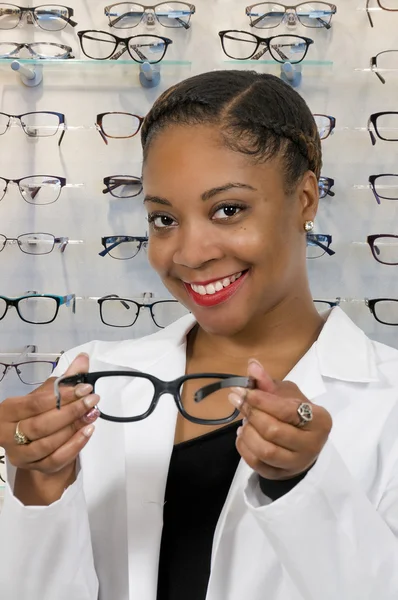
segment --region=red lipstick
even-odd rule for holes
[[[249,271],[246,271],[236,280],[223,289],[212,294],[201,295],[194,291],[190,285],[184,282],[185,289],[189,295],[197,305],[205,307],[211,307],[222,303],[230,299],[238,290],[243,284]]]

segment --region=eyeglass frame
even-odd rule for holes
[[[229,30],[218,31],[218,34],[220,38],[223,51],[225,55],[234,60],[258,60],[267,52],[269,52],[271,57],[277,62],[281,64],[288,62],[292,64],[298,64],[303,61],[308,51],[310,45],[314,43],[314,40],[306,37],[293,34],[281,34],[265,38],[253,33],[242,30]],[[295,37],[304,40],[306,44],[306,48],[303,56],[299,61],[285,60],[278,60],[273,54],[271,50],[271,40],[280,37]],[[224,44],[224,36],[229,33],[242,33],[253,36],[257,42],[256,47],[251,56],[242,59],[231,56],[226,52]],[[259,52],[258,51],[261,45],[265,45],[267,47]],[[250,40],[240,40],[237,38],[229,38],[244,42]]]
[[[120,199],[125,199],[135,197],[142,193],[143,188],[142,181],[141,177],[126,175],[113,175],[115,176],[109,176],[104,178],[103,183],[106,187],[102,192],[103,194],[110,193],[114,197]],[[117,196],[113,194],[111,189],[110,182],[113,179],[120,178],[124,178],[122,177],[128,178],[135,181],[140,183],[140,190],[136,194],[127,196]],[[112,188],[113,189],[120,187],[124,183],[120,183]]]
[[[389,198],[382,196],[377,193],[376,188],[375,182],[378,178],[383,177],[397,177],[397,188],[398,186],[398,174],[384,173],[383,174],[371,175],[368,177],[368,181],[371,189],[375,198],[377,203],[380,205],[381,203],[381,199],[386,200],[394,201],[398,200],[398,196],[397,194],[397,198]]]
[[[36,255],[36,256],[49,254],[53,251],[56,244],[59,244],[59,249],[62,254],[65,250],[69,242],[69,237],[56,237],[52,234],[47,233],[43,232],[28,232],[19,236],[15,238],[8,237],[3,234],[0,234],[0,253],[4,250],[8,242],[14,243],[16,242],[19,249],[24,253],[30,255]],[[51,236],[53,242],[52,246],[50,250],[46,252],[37,253],[27,252],[22,249],[21,245],[20,238],[28,235],[44,235]]]
[[[15,50],[11,51],[13,52],[7,56],[0,53],[0,58],[12,60],[16,58],[22,58],[14,54],[25,48],[27,49],[33,59],[46,60],[66,60],[75,58],[73,54],[73,49],[69,46],[52,42],[35,42],[29,43],[7,42],[0,42],[0,50],[2,44],[10,45],[12,44],[16,46]],[[42,46],[40,45],[53,46],[62,49],[66,51],[63,56],[44,56],[34,51],[33,46]]]
[[[217,373],[200,373],[185,375],[170,381],[164,381],[152,375],[138,371],[101,371],[99,372],[83,373],[70,376],[61,376],[54,381],[54,394],[56,398],[56,407],[59,411],[61,407],[61,400],[60,385],[69,385],[74,386],[81,383],[89,383],[95,390],[95,384],[98,379],[117,376],[146,379],[150,381],[154,388],[154,395],[151,403],[147,411],[138,417],[113,417],[104,413],[98,408],[101,418],[105,420],[120,423],[135,422],[143,420],[152,414],[156,407],[161,396],[168,393],[172,395],[178,410],[182,416],[193,423],[207,425],[218,425],[230,423],[240,414],[240,410],[235,408],[230,416],[223,419],[206,420],[191,416],[184,409],[181,398],[180,389],[185,382],[194,379],[221,379],[222,381],[210,384],[199,389],[194,396],[194,401],[198,403],[214,392],[229,387],[239,387],[250,389],[255,389],[255,380],[250,377],[243,377],[231,374]]]
[[[77,23],[70,18],[74,16],[74,9],[63,5],[51,4],[39,5],[35,7],[21,7],[17,5],[5,3],[0,3],[0,11],[1,9],[1,4],[8,4],[8,6],[13,6],[19,9],[20,13],[18,22],[15,26],[11,28],[6,28],[10,30],[18,27],[22,20],[24,13],[30,14],[35,22],[39,27],[45,31],[60,31],[66,28],[69,23],[72,27],[76,27]],[[68,17],[66,18],[60,14],[59,17],[60,19],[66,21],[65,27],[60,29],[56,29],[52,30],[43,28],[39,23],[35,12],[38,8],[42,8],[48,6],[56,6],[60,8],[67,9],[68,13]],[[7,30],[0,27],[1,30]]]
[[[375,304],[376,306],[379,302],[383,301],[396,302],[398,303],[398,299],[390,298],[379,298],[371,299],[365,298],[364,300],[366,305],[369,309],[376,321],[384,325],[393,326],[398,326],[398,322],[396,323],[387,323],[376,316]]]
[[[61,296],[50,294],[44,294],[30,293],[22,296],[11,298],[0,295],[0,300],[4,300],[6,303],[6,309],[4,313],[0,318],[0,322],[5,317],[10,307],[11,306],[15,307],[18,315],[21,320],[28,323],[37,325],[48,324],[53,322],[56,318],[58,314],[60,306],[64,305],[68,307],[72,304],[72,312],[76,313],[76,298],[75,294],[72,294]],[[19,302],[28,298],[50,298],[55,300],[57,305],[54,317],[50,320],[37,323],[37,322],[27,320],[22,317],[18,306]]]
[[[331,189],[334,185],[336,181],[332,178],[327,177],[323,176],[320,176],[318,181],[319,197],[319,199],[324,198],[328,195],[334,198],[335,194]],[[323,186],[324,184],[326,189],[325,193],[322,193],[321,186]]]
[[[278,2],[275,3],[271,2],[263,2],[250,5],[245,8],[245,14],[250,18],[252,17],[249,13],[254,7],[259,6],[265,4],[276,4],[284,8],[285,10],[282,17],[280,22],[276,25],[271,26],[267,27],[257,27],[256,22],[249,22],[251,27],[256,27],[262,29],[275,28],[282,24],[284,18],[287,13],[288,15],[288,10],[294,11],[296,18],[302,26],[309,28],[320,29],[320,27],[311,27],[302,23],[296,9],[304,4],[310,4],[310,2],[303,2],[296,5],[287,6],[282,4]],[[321,1],[316,4],[324,4],[331,8],[331,15],[330,20],[335,13],[336,15],[337,7],[333,4],[328,3]],[[326,29],[330,29],[331,27],[330,22],[321,25]],[[257,18],[257,23],[264,18],[264,14],[263,16]]]
[[[385,84],[386,82],[383,76],[376,70],[374,69],[377,69],[377,58],[382,54],[384,54],[392,52],[396,52],[398,56],[398,50],[391,49],[393,50],[388,50],[382,51],[377,54],[376,55],[371,57],[370,62],[370,68],[372,72],[374,72],[377,77],[378,77],[382,84]]]
[[[153,322],[159,329],[166,328],[157,324],[153,312],[153,307],[158,304],[175,303],[179,304],[178,300],[159,300],[152,303],[140,303],[134,300],[122,297],[115,294],[111,294],[102,297],[97,300],[97,302],[99,305],[100,317],[103,324],[107,326],[121,328],[131,327],[135,324],[138,319],[140,312],[142,308],[148,308]],[[126,325],[112,325],[104,320],[102,312],[102,306],[105,301],[118,301],[128,309],[130,308],[127,302],[136,306],[137,308],[137,314],[132,324]]]
[[[124,29],[133,28],[139,25],[143,21],[144,16],[147,12],[152,10],[159,24],[167,28],[172,28],[174,27],[169,27],[161,23],[156,13],[155,8],[164,4],[170,4],[166,2],[162,2],[154,5],[143,5],[135,3],[144,9],[142,13],[140,21],[135,25],[127,27],[115,27],[115,21],[112,24],[109,13],[107,14],[112,8],[121,4],[130,4],[127,2],[120,2],[109,5],[104,8],[104,14],[109,18],[108,26],[113,27],[117,29]],[[187,23],[181,23],[181,27],[188,29],[190,28],[190,20],[192,16],[196,11],[195,5],[183,2],[178,2],[178,4],[183,4],[189,7],[190,10],[189,15],[189,19]],[[117,21],[124,17],[126,15],[122,15],[115,20]],[[175,27],[176,29],[179,27]]]
[[[33,177],[39,177],[57,179],[60,184],[60,191],[57,198],[53,201],[48,203],[40,204],[42,205],[51,204],[55,202],[59,197],[62,191],[62,189],[66,184],[66,178],[50,175],[30,175],[32,176],[27,176],[17,179],[10,179],[0,176],[0,182],[5,180],[6,186],[3,194],[1,197],[1,188],[0,191],[0,202],[4,198],[7,193],[9,183],[15,183],[18,187],[20,193],[25,202],[34,205],[40,205],[33,202],[30,202],[24,198],[23,194],[20,187],[20,182],[26,179],[29,179]]]
[[[371,27],[374,27],[373,21],[370,14],[369,8],[370,0],[366,0],[366,8],[365,8]],[[378,5],[380,8],[381,9],[390,12],[394,12],[398,11],[398,7],[397,9],[386,8],[381,5],[380,0],[376,0]]]
[[[313,115],[312,115],[315,121],[315,117],[323,117],[329,120],[329,130],[326,136],[322,137],[320,136],[318,125],[317,128],[318,132],[321,141],[328,138],[332,133],[335,128],[336,124],[336,118],[332,116],[324,114],[318,113],[313,113]]]
[[[98,255],[104,258],[108,253],[119,245],[126,242],[138,242],[139,244],[137,252],[131,257],[124,259],[116,258],[110,255],[111,258],[118,260],[129,260],[137,256],[143,246],[145,250],[148,244],[148,236],[139,236],[116,235],[107,236],[101,237],[101,243],[105,248]],[[114,238],[123,238],[116,242],[113,242],[110,247],[106,247],[107,240]]]
[[[18,369],[21,365],[30,364],[47,364],[52,365],[52,369],[50,373],[51,374],[57,366],[59,360],[59,356],[55,361],[40,360],[32,361],[24,361],[17,363],[6,363],[0,362],[0,367],[6,367],[2,375],[0,371],[0,383],[4,379],[9,371],[14,367],[17,375],[21,382],[25,385],[37,385],[43,383],[43,382],[28,383],[24,381],[21,377],[20,372],[19,374]]]
[[[367,236],[367,242],[370,247],[372,254],[376,261],[382,264],[390,266],[394,266],[398,265],[398,261],[394,263],[381,261],[377,256],[377,254],[375,246],[375,240],[379,238],[392,238],[397,239],[397,244],[398,242],[398,235],[390,234],[373,234]]]
[[[336,252],[329,247],[332,242],[332,235],[326,234],[306,233],[307,243],[308,247],[308,240],[314,243],[309,245],[315,245],[321,248],[325,252],[321,256],[317,257],[305,257],[309,259],[321,258],[326,252],[329,256],[333,256]],[[317,238],[326,238],[327,246]]]
[[[31,111],[18,115],[14,115],[2,112],[0,112],[0,115],[3,115],[9,118],[9,121],[5,130],[4,133],[0,133],[0,135],[5,135],[10,127],[10,119],[16,119],[20,121],[21,127],[26,135],[29,137],[52,137],[57,134],[59,129],[62,124],[63,126],[62,132],[58,142],[58,146],[60,146],[64,137],[66,129],[65,114],[52,111]],[[32,136],[28,134],[22,121],[22,117],[32,114],[43,114],[54,115],[58,117],[59,121],[57,129],[53,134],[45,136]]]
[[[124,38],[107,31],[90,29],[91,30],[83,30],[77,32],[82,52],[88,58],[94,60],[116,60],[127,51],[132,60],[142,65],[145,62],[150,62],[150,64],[157,64],[162,61],[167,52],[168,46],[174,42],[169,38],[152,34],[138,34],[133,36],[129,36]],[[90,33],[102,33],[115,38],[115,47],[109,56],[102,58],[95,58],[87,54],[84,49],[82,39],[84,35]],[[145,55],[136,48],[136,52],[142,56],[141,60],[135,59],[130,51],[129,44],[131,40],[140,37],[151,37],[159,39],[164,43],[165,49],[161,58],[155,61],[149,61]],[[116,52],[120,44],[125,47],[117,53]],[[95,40],[95,37],[93,41],[109,43],[105,40]]]
[[[382,111],[384,112],[372,113],[368,119],[367,125],[367,129],[370,136],[373,147],[376,143],[376,138],[370,128],[370,125],[373,125],[376,135],[380,140],[391,142],[398,141],[398,137],[394,139],[389,139],[382,137],[377,128],[376,124],[378,117],[385,115],[393,114],[398,115],[398,111]],[[398,136],[398,132],[397,135]]]
[[[144,117],[131,113],[120,111],[110,111],[98,114],[97,113],[95,125],[98,131],[106,145],[108,145],[108,138],[113,139],[126,139],[134,137],[140,130],[144,121]],[[139,121],[139,125],[137,130],[134,134],[125,136],[113,136],[106,133],[103,128],[102,122],[104,117],[111,114],[113,115],[118,114],[131,116],[136,117]]]

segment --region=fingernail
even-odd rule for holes
[[[243,428],[241,427],[239,427],[236,432],[237,437],[239,437],[241,435],[242,431]]]
[[[97,405],[100,399],[98,395],[96,394],[90,394],[83,399],[83,402],[86,407],[91,409]]]
[[[244,426],[248,421],[248,420],[245,416],[242,421],[242,426]]]
[[[263,367],[258,361],[254,359],[250,359],[248,365],[248,375],[254,377],[255,379],[259,379],[263,376],[265,372]]]
[[[228,394],[228,399],[230,402],[235,408],[239,409],[242,407],[243,401],[243,399],[237,394],[232,392]]]
[[[88,423],[93,422],[100,416],[100,410],[99,412],[98,408],[94,407],[88,412],[84,415],[83,420]]]
[[[87,354],[88,353],[82,352],[77,356],[81,357],[80,356],[84,357],[89,358],[89,355]]]
[[[231,387],[232,393],[234,393],[241,397],[244,401],[248,390],[245,388],[235,387]]]
[[[88,438],[91,437],[92,434],[95,428],[94,425],[91,424],[85,427],[81,430],[83,435]]]
[[[93,388],[90,384],[78,384],[75,388],[75,396],[79,398],[86,396],[91,392]]]

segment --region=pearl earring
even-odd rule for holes
[[[307,232],[309,232],[313,230],[314,226],[314,222],[310,220],[306,221],[305,220],[304,226],[304,230]]]

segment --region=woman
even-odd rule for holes
[[[124,425],[98,419],[98,397],[87,384],[62,388],[62,410],[56,411],[52,379],[26,397],[8,398],[0,406],[0,444],[7,450],[10,484],[0,518],[0,578],[2,599],[157,600],[311,600],[396,599],[398,594],[398,352],[370,340],[337,308],[320,317],[312,301],[306,273],[306,234],[316,216],[321,158],[320,142],[312,116],[302,97],[276,77],[252,72],[225,71],[203,74],[177,84],[157,99],[142,128],[144,192],[150,227],[149,259],[169,291],[193,313],[149,338],[112,343],[92,342],[63,355],[56,375],[132,368],[167,381],[189,374],[213,372],[252,376],[257,389],[236,388],[227,395],[209,397],[199,405],[203,419],[215,419],[228,400],[241,414],[230,425],[204,426],[183,417],[170,394],[162,397],[150,417]],[[102,386],[100,406],[124,412],[152,398],[144,379],[118,377]],[[182,389],[182,403],[187,414],[198,410],[191,387]]]

